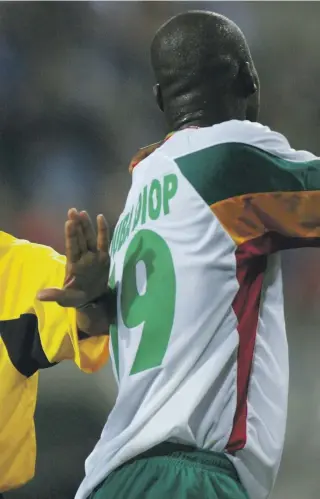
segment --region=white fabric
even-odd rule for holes
[[[305,161],[315,158],[310,153],[293,151],[284,137],[259,124],[231,121],[208,128],[184,130],[176,134],[161,147],[135,168],[130,192],[118,225],[137,203],[139,194],[154,178],[162,182],[165,175],[174,174],[178,180],[177,193],[170,201],[170,213],[155,220],[147,219],[145,224],[136,228],[113,259],[119,298],[121,291],[123,266],[126,251],[135,234],[142,229],[152,230],[161,236],[169,247],[173,258],[176,280],[176,297],[174,321],[169,343],[161,366],[129,375],[141,338],[143,324],[133,328],[127,328],[122,320],[120,298],[118,304],[119,365],[120,369],[118,398],[105,426],[99,441],[86,462],[86,475],[76,495],[76,499],[86,499],[92,490],[113,470],[126,461],[161,442],[170,440],[191,444],[207,450],[224,451],[232,429],[237,397],[237,349],[239,341],[236,316],[231,306],[239,287],[236,277],[235,244],[206,204],[180,172],[174,159],[212,145],[229,142],[247,143],[292,161]],[[245,448],[232,459],[252,499],[264,499],[270,494],[277,472],[283,447],[286,419],[288,384],[288,357],[284,318],[281,269],[278,256],[272,256],[266,272],[248,398],[247,441]],[[147,288],[146,273],[142,265],[137,265],[137,285],[142,295]]]

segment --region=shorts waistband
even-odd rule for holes
[[[235,479],[239,481],[238,474],[233,464],[224,453],[199,449],[188,445],[169,442],[164,442],[152,448],[151,449],[140,454],[131,460],[125,463],[126,465],[132,462],[139,460],[153,458],[163,457],[170,460],[186,461],[190,464],[199,465],[213,470],[218,469],[231,476]]]

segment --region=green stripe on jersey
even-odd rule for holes
[[[247,194],[274,192],[320,190],[320,163],[319,159],[308,162],[292,162],[280,158],[255,147],[239,143],[225,143],[203,149],[199,151],[174,159],[181,172],[207,204],[211,205],[226,199]]]

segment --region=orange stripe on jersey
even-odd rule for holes
[[[281,234],[285,237],[292,238],[316,238],[320,237],[320,191],[301,191],[299,192],[275,192],[269,193],[247,194],[227,199],[211,205],[212,212],[216,215],[220,222],[238,246],[250,240],[262,236],[270,231]]]

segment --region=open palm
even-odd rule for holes
[[[109,241],[107,224],[103,215],[98,215],[97,220],[97,236],[89,216],[85,211],[79,212],[75,209],[71,209],[68,213],[68,219],[65,224],[65,239],[67,263],[66,270],[66,278],[62,289],[54,288],[50,288],[42,290],[38,293],[38,299],[42,301],[54,301],[64,307],[71,307],[80,308],[94,301],[108,291],[107,284],[110,264],[108,251]]]

